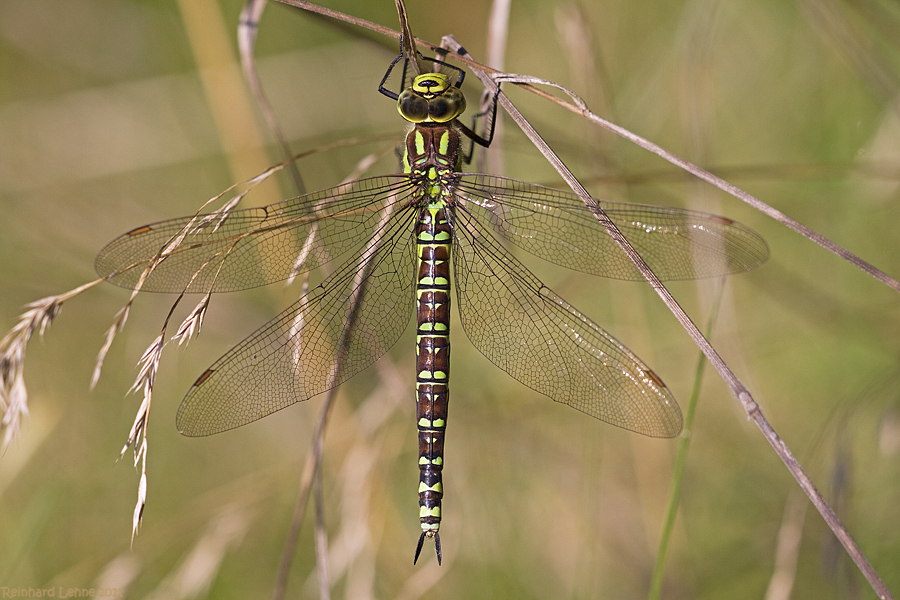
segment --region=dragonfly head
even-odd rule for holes
[[[466,107],[465,99],[461,90],[451,84],[448,76],[438,73],[429,73],[416,76],[411,86],[402,92],[398,98],[398,110],[403,118],[413,123],[429,122],[434,123],[445,123],[451,121],[461,115]]]

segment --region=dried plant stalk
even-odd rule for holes
[[[437,52],[448,46],[458,52],[454,57],[468,66],[490,92],[496,94],[501,105],[584,202],[629,258],[638,268],[729,386],[747,414],[757,425],[770,444],[823,517],[875,591],[883,598],[891,598],[889,591],[833,511],[821,495],[784,442],[767,421],[747,389],[734,374],[627,240],[603,212],[577,180],[498,87],[498,79],[516,80],[519,85],[568,109],[652,152],[747,203],[858,267],[894,290],[900,291],[900,282],[812,230],[721,179],[633,133],[606,121],[590,112],[583,103],[577,106],[561,100],[534,87],[532,78],[502,74],[471,59],[452,37],[447,37],[439,47],[422,40],[416,42]],[[299,0],[278,0],[286,4],[335,18],[396,38],[398,33],[388,28]]]
[[[100,278],[62,294],[43,298],[26,305],[27,310],[19,316],[19,321],[0,341],[0,420],[0,432],[2,436],[0,443],[0,452],[5,451],[20,429],[22,419],[28,415],[28,404],[27,391],[24,379],[24,367],[26,346],[36,331],[42,336],[59,313],[64,302],[93,287],[105,279]]]

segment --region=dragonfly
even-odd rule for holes
[[[470,342],[490,361],[529,388],[609,424],[647,436],[674,437],[682,430],[682,415],[674,396],[657,374],[625,346],[539,280],[509,249],[510,245],[552,263],[587,274],[625,280],[644,278],[576,194],[504,177],[462,172],[465,142],[488,147],[494,127],[483,138],[459,120],[466,108],[463,70],[434,58],[435,70],[408,80],[404,65],[403,90],[398,94],[385,85],[402,54],[390,66],[378,89],[394,101],[409,130],[403,143],[403,173],[366,178],[265,206],[168,220],[136,228],[109,243],[95,259],[98,273],[121,287],[157,292],[231,292],[282,281],[334,263],[339,266],[300,299],[226,353],[196,379],[177,411],[176,426],[186,436],[205,436],[240,427],[329,390],[373,364],[393,346],[416,314],[416,413],[418,442],[420,534],[413,562],[418,560],[425,539],[433,539],[439,565],[442,557],[440,538],[443,458],[449,396],[450,308],[454,297],[461,325]],[[677,280],[719,276],[752,270],[766,260],[769,251],[763,238],[742,224],[720,216],[677,208],[597,201],[660,279]]]

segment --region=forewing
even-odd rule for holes
[[[639,280],[644,278],[585,204],[574,194],[516,180],[486,175],[463,175],[458,182],[458,194],[468,200],[467,207],[482,226],[496,231],[513,244],[541,258],[562,266],[590,274],[618,279]],[[679,280],[717,276],[752,270],[768,258],[768,248],[762,237],[746,226],[726,218],[702,212],[648,205],[618,203],[597,201],[600,206],[661,280]]]
[[[415,212],[407,209],[393,215],[386,226],[376,228],[373,240],[359,257],[354,257],[296,303],[235,347],[212,365],[193,385],[180,406],[176,420],[179,431],[188,436],[208,435],[241,426],[332,388],[369,366],[395,343],[409,322],[415,301],[415,250],[412,233]]]
[[[615,339],[548,288],[499,244],[492,234],[479,230],[477,223],[465,209],[459,207],[455,212],[453,258],[459,308],[463,328],[473,345],[496,365],[525,385],[560,402],[615,426],[653,437],[672,437],[680,432],[682,424],[681,412],[672,394],[646,364]]]
[[[115,239],[100,252],[95,262],[97,273],[119,286],[133,289],[148,266],[158,257],[163,257],[140,287],[143,291],[166,292],[225,292],[251,288],[283,280],[319,267],[357,247],[370,236],[382,210],[391,203],[402,202],[409,191],[409,182],[406,176],[388,176],[363,179],[344,185],[308,194],[264,207],[231,211],[223,215],[201,215],[170,220],[140,227]]]

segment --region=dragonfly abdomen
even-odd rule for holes
[[[449,396],[449,364],[450,250],[451,232],[446,216],[446,209],[442,203],[429,204],[420,210],[416,231],[418,258],[417,297],[417,420],[420,476],[419,491],[420,520],[422,532],[416,554],[417,559],[425,537],[434,538],[439,564],[441,559],[440,542],[438,534],[441,518],[443,452]]]

